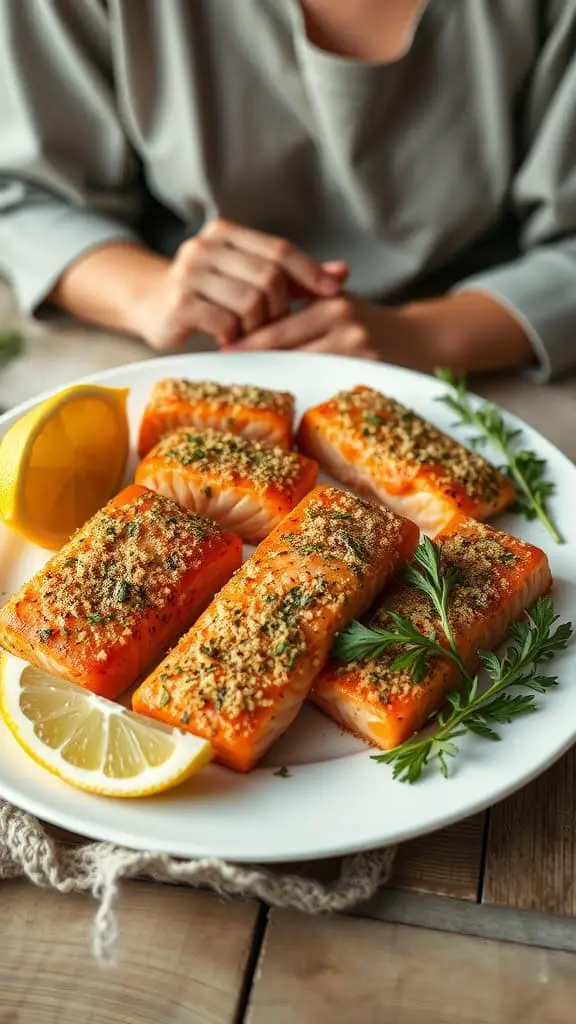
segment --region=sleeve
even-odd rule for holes
[[[107,14],[102,0],[10,0],[0,3],[0,265],[0,273],[12,283],[21,310],[31,313],[45,298],[66,267],[91,248],[111,240],[138,240],[133,228],[140,206],[138,165],[124,134],[115,104],[109,55]]]
[[[542,382],[576,367],[576,4],[559,1],[547,6],[551,24],[533,74],[521,125],[524,142],[524,155],[512,185],[511,199],[520,224],[520,256],[510,263],[475,275],[459,283],[455,291],[473,290],[487,293],[507,308],[522,324],[534,348],[537,363],[528,371],[532,377]]]

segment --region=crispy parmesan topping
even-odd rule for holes
[[[174,378],[161,381],[156,385],[152,393],[151,402],[161,404],[170,399],[190,402],[207,401],[217,406],[229,407],[233,406],[272,410],[284,414],[291,414],[294,406],[294,399],[290,393],[270,390],[251,385],[223,385],[215,382],[195,381]]]
[[[402,520],[388,509],[374,506],[352,494],[330,487],[325,493],[329,502],[318,501],[307,508],[304,520],[295,532],[288,531],[280,535],[280,539],[286,541],[288,546],[301,555],[317,554],[329,562],[339,561],[344,563],[358,575],[363,575],[367,565],[372,560],[380,546],[388,546],[400,538],[402,527]]]
[[[47,640],[56,633],[83,643],[92,638],[101,648],[98,658],[106,660],[106,647],[120,636],[131,636],[134,624],[145,609],[162,609],[173,599],[182,573],[201,563],[203,546],[201,542],[221,532],[217,524],[203,517],[190,515],[172,501],[148,493],[125,505],[108,505],[94,516],[49,563],[45,572],[38,577],[35,593],[38,609],[48,623],[57,622],[57,628],[41,629],[39,639]]]
[[[193,643],[184,650],[176,648],[164,663],[160,679],[184,701],[186,717],[200,721],[205,710],[207,724],[214,711],[222,711],[231,719],[236,719],[235,728],[243,729],[242,715],[275,704],[274,692],[288,684],[292,673],[305,650],[307,631],[314,630],[314,612],[321,605],[336,610],[345,600],[344,594],[331,592],[325,579],[320,575],[304,571],[297,580],[284,579],[279,583],[271,572],[270,578],[247,584],[245,608],[222,593],[203,617],[202,627],[194,636]]]
[[[183,466],[191,466],[203,473],[213,473],[220,483],[233,483],[242,478],[247,478],[255,484],[263,487],[272,486],[281,487],[292,484],[298,479],[302,466],[302,456],[295,452],[276,447],[271,448],[255,441],[250,441],[236,435],[211,430],[197,431],[182,429],[163,438],[152,454]]]
[[[348,599],[352,584],[350,574],[339,571],[347,567],[361,575],[375,562],[380,546],[386,546],[401,534],[402,522],[396,515],[335,488],[326,488],[292,529],[292,516],[286,518],[285,532],[278,532],[278,545],[264,555],[270,567],[266,572],[257,553],[240,568],[230,597],[225,587],[186,640],[165,661],[159,678],[181,710],[183,724],[191,718],[209,731],[214,725],[214,712],[224,712],[233,729],[245,729],[245,715],[274,705],[277,691],[290,684],[291,674],[298,669],[300,658],[318,646],[308,640],[326,627],[326,619],[333,621]],[[242,606],[237,599],[237,581],[242,583]]]
[[[475,620],[489,609],[494,603],[503,599],[511,589],[510,572],[521,557],[524,542],[494,532],[482,524],[475,524],[472,532],[451,535],[441,541],[442,562],[445,569],[452,568],[457,570],[457,578],[449,603],[449,620],[456,637],[469,630]],[[375,688],[381,701],[387,704],[391,698],[416,692],[426,686],[426,679],[420,684],[415,682],[410,672],[391,668],[393,661],[402,651],[391,645],[379,658],[345,664],[337,669],[338,675],[345,675],[351,671],[361,684]],[[405,617],[425,635],[442,635],[441,624],[429,598],[424,592],[406,583],[398,583],[371,618],[369,624],[375,627],[394,629],[389,612],[395,612]]]
[[[498,495],[501,477],[499,471],[477,453],[469,450],[396,401],[372,389],[361,388],[350,392],[341,392],[334,400],[340,426],[358,443],[370,446],[372,456],[377,459],[386,458],[414,466],[429,466],[438,472],[437,483],[448,490],[455,485],[460,486],[471,500],[492,500]]]

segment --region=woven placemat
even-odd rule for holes
[[[111,959],[117,934],[116,901],[122,880],[135,877],[152,879],[160,882],[207,888],[222,896],[240,896],[256,898],[274,907],[290,908],[314,915],[348,910],[371,897],[389,879],[396,852],[395,846],[343,858],[338,879],[328,884],[303,876],[251,866],[237,865],[213,858],[183,860],[151,852],[136,851],[102,842],[89,842],[83,845],[71,845],[53,840],[36,818],[4,801],[0,801],[0,880],[25,877],[38,886],[52,888],[62,893],[86,893],[98,900],[93,932],[93,949],[98,959],[106,961]]]

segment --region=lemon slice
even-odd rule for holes
[[[187,779],[212,759],[212,748],[209,742],[130,711],[115,703],[53,676],[10,655],[6,655],[2,661],[0,683],[0,713],[19,745],[38,763],[71,785],[96,794],[122,798],[147,796],[170,789]]]
[[[45,548],[56,550],[88,519],[118,491],[122,480],[129,446],[129,429],[126,409],[127,389],[115,389],[90,385],[77,385],[69,388],[47,399],[20,418],[6,433],[0,445],[0,518],[27,538]]]

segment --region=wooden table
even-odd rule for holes
[[[269,909],[254,902],[225,902],[209,894],[140,882],[126,883],[120,903],[120,935],[115,966],[103,969],[93,961],[89,949],[93,904],[87,899],[39,890],[22,881],[3,884],[0,905],[0,1024],[250,1024],[489,1024],[572,1024],[576,1018],[576,757],[572,751],[539,780],[492,810],[436,834],[405,844],[390,886],[352,914],[317,919]],[[576,460],[576,379],[541,389],[517,378],[486,382],[481,390],[530,422]],[[62,335],[34,330],[29,335],[28,364],[11,368],[11,392],[38,388],[41,365],[49,367],[54,385],[89,371],[85,345],[98,345],[98,339],[74,328]],[[144,355],[135,343],[105,338],[93,361],[99,365]]]

